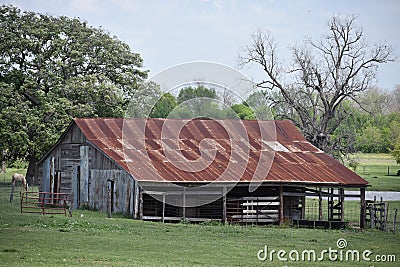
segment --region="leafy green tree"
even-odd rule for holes
[[[196,87],[191,87],[191,86],[181,89],[178,95],[177,100],[178,104],[180,104],[188,100],[199,98],[206,98],[217,99],[217,95],[216,90],[211,88],[207,88],[201,85],[200,85]]]
[[[375,126],[370,125],[364,128],[361,134],[357,136],[357,145],[363,152],[370,153],[377,153],[382,152],[383,141],[382,140],[382,134],[380,129]]]
[[[180,108],[177,112],[185,111],[183,113],[187,115],[190,114],[189,118],[190,117],[211,117],[218,118],[220,114],[217,113],[221,112],[217,102],[218,97],[215,89],[205,87],[201,85],[195,87],[187,87],[180,90],[177,98],[177,102]],[[188,114],[188,110],[190,111]],[[178,113],[175,114],[178,115]]]
[[[398,142],[395,146],[393,150],[391,152],[392,155],[395,160],[396,160],[397,164],[400,164],[400,142]]]
[[[86,22],[66,17],[56,17],[30,12],[23,12],[15,7],[2,5],[0,9],[0,96],[1,103],[0,118],[0,151],[4,151],[2,160],[12,161],[18,159],[29,160],[28,178],[34,174],[35,163],[58,138],[73,117],[121,117],[130,102],[134,101],[135,91],[147,76],[147,72],[140,70],[142,63],[140,55],[131,51],[130,47],[102,29],[88,26]]]
[[[153,108],[150,115],[151,118],[167,118],[170,113],[174,110],[178,104],[175,97],[171,94],[170,93],[166,93],[161,96],[161,97],[156,103]]]
[[[253,109],[246,105],[242,104],[235,104],[231,106],[232,110],[235,111],[235,112],[240,119],[247,120],[255,120],[256,118],[256,116],[253,110]]]

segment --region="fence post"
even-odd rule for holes
[[[388,203],[384,202],[384,213],[383,217],[384,215],[383,221],[384,219],[383,225],[383,229],[381,230],[386,231],[387,229],[387,215],[388,207]]]
[[[374,221],[375,223],[375,208],[374,210],[372,205],[369,205],[368,208],[369,208],[370,218],[370,225],[372,230],[375,226]]]
[[[395,235],[396,233],[396,222],[398,209],[396,207],[394,215],[393,227],[393,231]]]
[[[366,208],[365,191],[365,187],[361,188],[360,189],[361,206],[360,215],[360,229],[363,230],[364,230],[365,226]]]
[[[20,194],[20,205],[21,215],[23,211],[23,206],[22,208],[23,202],[23,195],[21,191]]]
[[[42,206],[42,215],[45,215],[45,205],[46,197],[46,193],[44,193],[44,196],[42,198],[42,204],[41,202]]]
[[[12,188],[10,196],[10,203],[14,202],[13,201],[15,187],[15,183],[13,183],[12,186]]]

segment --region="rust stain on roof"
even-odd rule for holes
[[[206,120],[144,119],[99,119],[95,119],[75,119],[74,121],[90,142],[139,181],[166,182],[251,182],[255,177],[266,182],[287,183],[326,183],[342,185],[363,186],[367,184],[365,180],[308,142],[291,121],[251,121],[229,120]]]

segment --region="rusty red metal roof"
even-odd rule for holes
[[[349,186],[365,186],[368,182],[337,161],[308,142],[291,121],[214,120],[202,119],[185,120],[173,119],[148,119],[96,118],[94,119],[75,119],[74,121],[90,142],[108,157],[133,176],[137,181],[156,182],[192,183],[227,182],[246,182],[258,181],[275,183],[334,184]]]

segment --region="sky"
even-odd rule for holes
[[[290,46],[302,43],[307,37],[317,41],[328,31],[327,22],[334,15],[357,15],[357,25],[363,28],[365,37],[370,45],[384,41],[393,46],[397,61],[379,66],[377,77],[377,87],[392,90],[400,81],[400,0],[337,0],[333,1],[317,0],[301,0],[297,1],[281,0],[255,0],[241,1],[197,0],[155,1],[105,0],[101,1],[87,0],[0,0],[1,4],[12,4],[22,9],[57,16],[79,17],[93,27],[101,27],[131,47],[132,51],[140,54],[144,61],[143,69],[149,70],[149,77],[172,66],[188,62],[199,61],[213,62],[226,65],[238,69],[238,55],[242,47],[250,44],[250,35],[259,30],[269,30],[277,41],[280,60],[285,64],[291,64]],[[255,82],[262,80],[265,76],[257,65],[251,65],[239,70]]]

